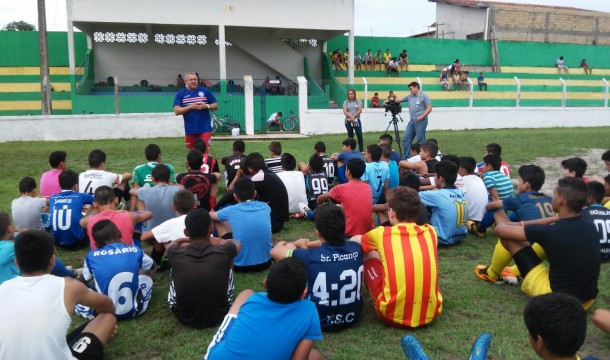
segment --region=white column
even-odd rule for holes
[[[244,111],[245,127],[245,131],[247,135],[254,135],[254,89],[253,80],[252,76],[246,75],[244,78],[244,104],[245,102]]]
[[[68,39],[68,49],[69,71],[70,75],[75,75],[75,65],[74,44],[73,25],[72,20],[72,0],[68,0],[66,3],[67,25]]]
[[[303,76],[297,76],[298,86],[298,101],[299,117],[300,121],[303,121],[305,113],[308,111],[308,102],[307,95],[308,93],[307,88],[308,84],[306,78]],[[303,128],[302,123],[299,128],[302,134]]]
[[[350,85],[354,84],[354,33],[354,29],[351,29],[349,33],[348,40],[348,51],[349,55],[348,62],[348,82]]]
[[[225,35],[225,26],[221,24],[219,27],[218,37],[219,43],[219,56],[220,72],[219,77],[220,75],[220,80],[226,80],[227,77],[226,72],[227,67],[226,64],[226,53],[225,42],[226,44]]]

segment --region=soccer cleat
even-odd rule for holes
[[[484,333],[476,339],[474,343],[471,351],[471,355],[468,360],[485,360],[492,338],[491,334],[487,333]]]
[[[401,338],[401,343],[403,351],[407,358],[411,360],[429,360],[428,356],[425,353],[421,345],[414,336],[410,335],[406,335]]]
[[[498,279],[494,279],[489,276],[487,272],[488,267],[490,266],[482,265],[476,265],[474,271],[476,276],[482,280],[485,281],[498,285],[499,285],[503,284],[505,280],[500,276]]]
[[[479,232],[478,229],[478,225],[475,221],[471,220],[468,220],[467,225],[468,231],[480,238],[485,238],[486,236],[486,232]]]
[[[314,218],[314,214],[312,210],[310,209],[306,203],[300,202],[298,203],[298,207],[302,214],[306,216],[307,218],[312,219]]]
[[[514,274],[510,267],[505,267],[501,273],[501,278],[503,278],[505,283],[509,285],[518,285],[518,279],[517,275]]]

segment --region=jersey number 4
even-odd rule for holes
[[[360,294],[363,270],[363,266],[361,265],[357,272],[352,269],[344,270],[339,277],[340,282],[348,280],[348,282],[342,285],[340,289],[338,283],[331,283],[330,286],[331,290],[339,290],[339,298],[338,304],[343,305],[350,304],[360,299]],[[337,300],[329,300],[330,296],[327,285],[327,279],[326,272],[320,272],[316,278],[312,288],[312,292],[315,297],[319,298],[319,305],[328,306],[337,306]]]

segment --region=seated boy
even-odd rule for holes
[[[171,268],[171,280],[168,298],[168,302],[174,314],[185,325],[196,328],[203,328],[212,326],[220,323],[232,303],[234,287],[233,274],[233,259],[239,252],[242,244],[237,240],[215,238],[211,237],[212,224],[209,213],[204,209],[194,209],[185,218],[185,235],[189,237],[173,241],[167,250],[167,255]]]
[[[295,360],[322,359],[321,354],[313,348],[314,341],[323,340],[317,311],[313,302],[304,299],[307,293],[308,271],[299,259],[287,258],[275,263],[271,268],[263,284],[267,292],[255,293],[251,290],[245,290],[239,294],[209,346],[204,359],[208,360],[229,359],[291,359]]]
[[[569,158],[562,161],[561,164],[562,169],[560,174],[565,177],[574,177],[582,179],[587,184],[588,180],[584,175],[587,169],[587,165],[586,161],[579,157],[572,157],[574,158]]]
[[[323,163],[323,168],[326,173],[328,178],[327,180],[328,188],[332,187],[335,177],[335,169],[336,169],[334,160],[326,154],[326,146],[324,142],[320,141],[317,141],[314,146],[315,155],[321,156]],[[310,171],[309,165],[300,161],[298,165],[300,171],[307,175]]]
[[[193,144],[195,149],[199,150],[202,154],[202,160],[201,171],[204,173],[214,175],[219,181],[222,176],[219,169],[218,163],[216,159],[210,155],[210,149],[202,139],[196,139]],[[187,162],[187,168],[191,170],[196,170],[189,167],[188,160]]]
[[[160,147],[155,144],[148,144],[144,151],[147,163],[135,167],[133,171],[132,180],[132,188],[136,189],[142,187],[147,184],[150,186],[154,186],[152,179],[152,171],[158,164],[162,162],[162,156]],[[170,183],[175,183],[175,171],[172,165],[168,164],[164,164],[170,169]]]
[[[347,169],[345,173],[348,179],[348,183],[335,186],[328,193],[318,196],[317,201],[318,205],[323,203],[328,200],[332,200],[337,203],[342,205],[345,212],[346,220],[346,233],[349,237],[364,234],[373,228],[372,211],[372,194],[371,187],[360,180],[365,171],[366,166],[363,160],[356,158],[351,158],[347,164]]]
[[[313,211],[317,205],[317,198],[321,195],[327,193],[329,190],[329,185],[326,171],[323,167],[323,158],[316,154],[314,154],[309,158],[308,171],[305,175],[305,180],[307,196],[307,206]]]
[[[438,152],[438,148],[436,144],[432,142],[427,142],[420,145],[420,160],[415,162],[408,160],[402,160],[398,163],[400,168],[412,171],[419,175],[424,175],[436,172],[435,171],[435,165],[439,162],[436,158]]]
[[[269,171],[276,173],[283,171],[281,164],[281,160],[282,148],[281,143],[277,141],[272,141],[268,148],[269,150],[270,158],[264,160],[266,166]]]
[[[553,218],[555,215],[552,208],[552,199],[551,197],[539,192],[545,180],[545,174],[543,169],[535,165],[523,165],[518,170],[519,175],[517,188],[519,194],[500,200],[488,203],[486,209],[493,211],[500,209],[507,211],[513,211],[508,218],[513,222],[522,222],[548,218]],[[499,239],[494,250],[490,267],[479,265],[475,268],[475,273],[480,279],[497,284],[506,283],[512,285],[517,284],[520,273],[518,267],[504,268],[509,264],[512,259],[511,255],[502,245]],[[541,259],[546,259],[546,255],[537,243],[531,246]]]
[[[378,145],[385,144],[389,145],[391,150],[391,154],[389,158],[389,159],[395,161],[397,164],[401,159],[401,154],[396,151],[391,149],[393,142],[393,137],[389,134],[385,133],[380,136],[378,140]]]
[[[132,177],[132,173],[117,174],[105,171],[106,165],[106,154],[101,150],[94,150],[89,153],[88,161],[90,168],[79,175],[79,192],[86,193],[92,195],[97,187],[104,185],[111,187],[114,189],[116,197],[120,200],[123,196],[123,192],[127,183]]]
[[[313,241],[303,238],[291,243],[281,241],[271,250],[271,256],[277,261],[284,258],[293,257],[302,261],[308,269],[308,275],[307,298],[316,304],[322,330],[338,330],[355,324],[359,319],[362,309],[363,303],[359,289],[362,282],[363,264],[362,252],[359,243],[345,240],[345,216],[341,208],[331,204],[322,204],[315,209],[315,221],[317,241]],[[336,289],[339,283],[343,283],[341,289]]]
[[[225,178],[225,185],[227,189],[232,189],[233,181],[238,171],[241,167],[242,161],[246,158],[245,151],[245,143],[241,140],[237,140],[233,142],[232,149],[232,154],[221,159],[221,164],[225,166],[225,170],[224,174]]]
[[[389,172],[388,183],[388,189],[391,189],[399,185],[400,180],[400,176],[399,171],[398,162],[391,159],[392,154],[394,153],[389,144],[385,143],[378,144],[382,151],[382,155],[380,160],[388,165]],[[382,200],[381,203],[385,202],[385,197]]]
[[[376,144],[372,144],[367,146],[365,158],[367,159],[365,171],[361,179],[363,182],[368,183],[372,191],[372,201],[373,205],[377,204],[382,196],[385,200],[385,194],[387,193],[389,181],[389,168],[387,163],[381,161],[382,151],[381,147]]]
[[[169,167],[164,164],[158,164],[153,170],[151,174],[154,186],[146,186],[136,189],[131,189],[129,193],[137,195],[138,199],[137,209],[140,211],[147,210],[152,213],[152,218],[144,223],[143,230],[149,230],[166,221],[178,215],[172,209],[173,197],[181,188],[177,186],[169,186],[170,176],[170,172]]]
[[[238,255],[234,258],[234,271],[260,271],[268,268],[271,264],[270,251],[272,247],[271,222],[270,217],[271,209],[266,203],[254,200],[256,196],[255,184],[248,178],[239,178],[234,185],[234,196],[237,204],[223,208],[216,212],[211,212],[210,216],[215,223],[218,236],[222,238],[230,237],[240,241],[242,248]]]
[[[463,190],[466,195],[469,213],[468,220],[478,222],[482,220],[485,212],[485,207],[488,202],[488,192],[483,181],[479,176],[475,174],[476,162],[474,158],[470,157],[460,157],[459,160],[460,164],[458,174],[462,176]]]
[[[115,210],[118,200],[115,196],[113,190],[109,187],[104,185],[97,188],[94,193],[94,198],[93,211],[87,216],[83,217],[80,221],[81,226],[86,229],[92,251],[97,249],[97,244],[92,236],[92,229],[95,224],[102,220],[110,220],[120,231],[123,244],[128,245],[134,245],[134,235],[138,241],[141,234],[134,232],[134,225],[144,222],[152,218],[152,214],[150,211],[134,212],[119,211]]]
[[[577,353],[584,343],[586,338],[587,322],[587,314],[574,296],[558,293],[549,293],[532,298],[527,304],[523,312],[524,321],[528,331],[530,345],[536,354],[543,359],[579,359]],[[594,358],[588,357],[582,360],[594,360]]]
[[[576,297],[586,309],[592,304],[598,293],[597,287],[600,270],[600,248],[599,235],[593,223],[581,217],[581,210],[587,199],[586,184],[580,179],[568,177],[560,179],[554,190],[552,206],[559,219],[554,225],[527,223],[522,227],[510,222],[503,210],[496,211],[495,216],[496,225],[495,232],[501,239],[502,246],[510,252],[523,278],[522,290],[529,296],[535,296],[551,292],[559,292],[569,294]],[[548,257],[548,266],[543,263],[530,244],[539,243]]]
[[[20,197],[12,201],[11,205],[12,217],[15,224],[16,228],[26,230],[43,230],[43,225],[41,216],[43,212],[48,212],[48,199],[36,197],[36,182],[32,177],[26,176],[20,180],[19,187]]]
[[[296,170],[296,159],[292,154],[284,153],[281,157],[281,164],[283,171],[277,173],[277,175],[283,183],[287,190],[289,206],[289,213],[292,214],[300,213],[299,203],[307,203],[306,188],[304,174],[300,171]]]
[[[610,209],[602,206],[601,203],[604,197],[605,190],[602,184],[591,180],[587,185],[588,189],[587,207],[583,208],[581,212],[583,217],[592,221],[595,225],[599,235],[601,251],[601,261],[606,262],[610,260],[610,235],[608,234],[610,229]]]
[[[7,212],[0,210],[0,284],[6,281],[14,278],[19,275],[19,270],[15,261],[15,256],[13,240],[14,228]]]
[[[85,232],[79,223],[83,212],[83,208],[87,205],[92,205],[94,201],[94,197],[88,193],[79,192],[79,175],[75,172],[71,170],[64,170],[59,176],[59,182],[62,189],[60,193],[53,195],[49,200],[49,204],[50,208],[49,212],[53,238],[57,245],[65,247],[73,247],[82,245],[86,246],[89,242]]]
[[[216,196],[218,192],[218,177],[212,174],[204,172],[202,167],[203,163],[202,152],[197,149],[191,149],[187,155],[187,160],[189,171],[186,173],[179,174],[176,178],[177,183],[181,185],[186,189],[192,192],[197,197],[197,207],[206,209],[208,211],[214,207],[216,203]]]
[[[92,235],[96,249],[91,249],[84,262],[83,277],[85,281],[94,280],[97,291],[111,298],[115,306],[115,315],[119,320],[132,318],[143,314],[147,309],[152,293],[153,282],[151,276],[154,265],[152,260],[142,252],[139,247],[132,245],[127,245],[121,242],[121,233],[115,224],[110,220],[104,219],[95,223],[92,228]]]
[[[377,92],[375,92],[373,97],[371,99],[370,108],[379,108],[381,107],[380,103],[380,99]]]
[[[510,178],[501,172],[501,167],[502,159],[496,155],[492,154],[484,157],[484,165],[480,171],[483,175],[483,179],[488,192],[488,198],[490,202],[495,202],[503,200],[513,195],[513,186]],[[481,238],[485,238],[487,228],[493,225],[493,210],[486,210],[482,220],[478,223],[470,221],[467,228],[474,234]]]
[[[336,175],[339,181],[343,184],[347,182],[348,180],[346,176],[346,166],[349,161],[353,158],[364,159],[361,153],[355,150],[357,145],[356,141],[352,138],[346,138],[342,143],[342,153],[333,153],[332,158],[336,163],[336,168],[337,170]]]
[[[468,219],[468,207],[465,195],[462,190],[455,187],[454,184],[457,177],[457,168],[456,164],[448,160],[442,160],[436,164],[435,183],[439,190],[435,191],[424,191],[419,194],[421,201],[428,207],[432,208],[431,215],[431,223],[438,233],[438,242],[442,245],[453,245],[458,243],[467,236],[466,224]]]
[[[40,196],[45,197],[49,197],[62,191],[59,185],[58,177],[61,172],[66,169],[67,159],[66,161],[67,155],[65,151],[55,151],[50,154],[49,158],[49,162],[51,169],[42,174],[40,181]]]
[[[486,146],[484,153],[484,157],[488,155],[496,155],[500,157],[502,152],[502,148],[499,144],[495,143],[491,143]],[[501,162],[500,171],[505,175],[510,178],[510,174],[511,168],[506,162],[502,160]],[[483,161],[476,165],[475,173],[481,173],[481,170],[486,163]]]
[[[48,274],[55,263],[55,251],[52,238],[48,233],[36,230],[23,232],[16,238],[14,247],[16,260],[22,275],[0,285],[0,322],[4,325],[0,326],[0,347],[4,359],[104,359],[104,347],[116,331],[115,307],[109,297],[90,290],[82,283],[74,279],[58,277]],[[77,328],[66,336],[76,304],[92,307],[98,315],[91,321]]]
[[[360,242],[365,255],[364,264],[364,281],[370,293],[377,316],[383,321],[391,326],[416,328],[432,322],[442,311],[442,296],[438,287],[437,231],[431,226],[414,224],[420,210],[420,201],[416,190],[401,186],[390,190],[388,194],[389,215],[392,228],[379,227],[353,239]]]

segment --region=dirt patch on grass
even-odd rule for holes
[[[552,196],[553,189],[561,175],[561,161],[571,157],[579,157],[586,161],[588,165],[585,176],[590,178],[591,176],[596,175],[606,174],[604,163],[601,159],[601,155],[608,149],[591,149],[589,150],[584,150],[571,156],[559,157],[541,157],[537,158],[527,163],[537,165],[543,168],[546,174],[546,178],[545,183],[542,188],[542,192]],[[515,170],[519,168],[522,164],[513,165]]]

